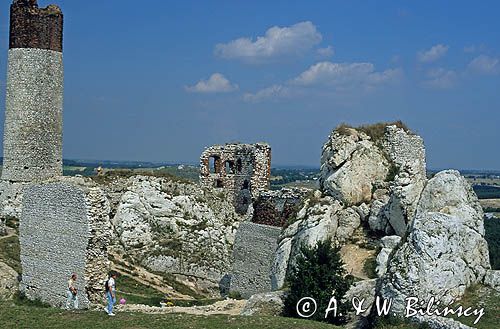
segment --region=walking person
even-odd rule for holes
[[[67,310],[71,309],[71,304],[73,309],[78,309],[79,304],[78,303],[78,297],[77,295],[78,291],[76,287],[77,275],[76,273],[73,273],[68,281],[68,286],[67,297],[66,308]]]
[[[108,305],[107,306],[106,311],[109,316],[113,316],[115,315],[113,312],[113,307],[116,302],[116,284],[115,280],[117,276],[116,272],[112,272],[109,277],[109,278],[106,282],[105,287]]]

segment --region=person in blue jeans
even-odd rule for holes
[[[106,291],[107,301],[108,305],[107,306],[106,311],[109,316],[113,316],[115,315],[113,312],[113,307],[116,302],[116,285],[115,280],[117,276],[117,274],[113,272],[110,276],[105,285]]]

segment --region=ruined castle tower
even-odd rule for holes
[[[258,192],[270,189],[269,188],[271,169],[271,149],[269,145],[264,143],[248,144],[231,143],[223,145],[215,145],[206,149],[201,156],[200,161],[200,180],[202,186],[207,187],[223,188],[229,191],[232,198],[235,208],[238,213],[245,213],[248,207],[252,202],[252,198],[256,196]]]
[[[36,0],[13,0],[10,11],[10,28],[4,138],[4,160],[2,174],[2,180],[14,182],[28,182],[56,177],[62,175],[62,117],[63,95],[63,57],[62,53],[63,31],[63,15],[58,6],[51,5],[46,8],[39,8]]]

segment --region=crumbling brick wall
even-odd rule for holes
[[[254,223],[263,224],[273,226],[283,227],[287,225],[287,223],[294,220],[305,196],[310,193],[310,189],[298,188],[284,188],[276,191],[262,191],[255,199],[253,205],[254,209],[252,221]]]
[[[78,284],[80,308],[87,308],[92,303],[102,303],[104,299],[104,285],[109,267],[107,248],[110,241],[111,228],[109,218],[109,203],[104,193],[99,188],[79,180],[64,178],[59,181],[49,182],[31,186],[25,190],[23,198],[23,207],[19,229],[20,235],[22,278],[20,289],[29,299],[42,301],[56,307],[63,306],[66,299],[68,279],[73,272],[79,276]]]
[[[252,201],[252,197],[261,191],[269,189],[270,174],[271,166],[271,149],[269,145],[264,143],[258,143],[256,144],[233,144],[217,145],[207,148],[202,154],[200,160],[200,182],[203,187],[207,187],[223,188],[232,192],[231,195],[237,212],[241,214],[246,212],[248,207]]]

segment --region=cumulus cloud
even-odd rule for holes
[[[335,52],[333,47],[332,46],[328,46],[324,48],[318,48],[317,50],[317,54],[321,57],[331,57],[333,56]]]
[[[232,83],[220,73],[213,73],[208,80],[201,80],[193,86],[189,86],[185,87],[187,91],[198,93],[219,93],[230,92],[234,91],[238,89],[238,85]]]
[[[447,52],[449,48],[448,46],[441,44],[439,44],[434,46],[427,50],[421,51],[417,54],[417,58],[419,62],[426,63],[434,62],[435,61],[443,57]]]
[[[366,84],[375,85],[391,81],[397,79],[402,73],[400,69],[393,69],[380,72],[376,72],[373,63],[344,63],[320,62],[313,65],[308,69],[292,80],[292,84],[305,86],[322,84],[336,86],[348,86],[358,84]]]
[[[265,99],[291,97],[319,88],[330,93],[356,91],[362,92],[373,89],[379,86],[399,80],[403,75],[402,69],[390,69],[378,72],[372,63],[335,63],[326,61],[314,64],[295,78],[288,81],[281,85],[275,85],[261,90],[253,94],[245,94],[244,99],[248,101],[261,101]]]
[[[443,68],[438,68],[436,69],[432,69],[427,72],[427,80],[424,81],[423,84],[426,87],[436,89],[449,89],[453,87],[457,84],[458,80],[458,75],[455,71],[451,70],[447,70]]]
[[[298,55],[303,53],[309,50],[321,42],[322,36],[317,30],[314,24],[309,21],[304,21],[288,27],[281,27],[275,26],[268,29],[264,36],[259,36],[254,40],[250,38],[242,38],[236,39],[224,44],[217,44],[215,48],[215,54],[221,58],[232,59],[236,59],[248,62],[259,62],[283,56]]]
[[[482,74],[500,74],[500,61],[498,58],[494,58],[486,55],[479,55],[471,61],[468,65],[468,69],[474,72]]]

